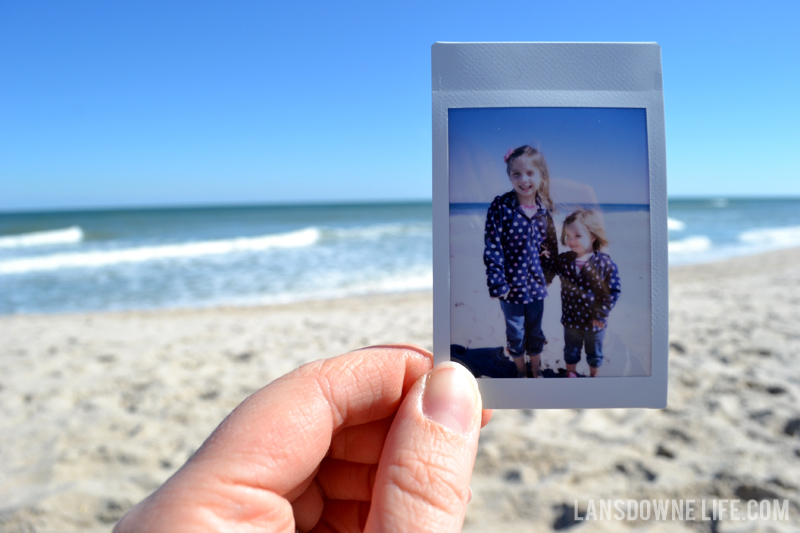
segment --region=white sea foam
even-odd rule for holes
[[[743,232],[738,235],[738,242],[715,244],[705,236],[691,237],[669,243],[669,259],[671,265],[717,261],[733,257],[763,253],[793,247],[800,246],[800,226],[793,227],[767,228]]]
[[[778,248],[782,248],[800,246],[800,226],[793,227],[771,228],[760,229],[744,232],[739,235],[739,241],[759,247]]]
[[[84,237],[82,229],[76,225],[68,228],[37,232],[32,232],[18,235],[6,236],[0,237],[0,248],[13,248],[60,244],[69,244],[81,242]]]
[[[410,236],[419,236],[427,234],[431,234],[431,226],[423,224],[410,225],[408,224],[381,224],[376,225],[347,228],[341,228],[326,230],[323,231],[323,237],[328,236],[339,239],[356,240],[378,240],[384,237],[409,235]]]
[[[668,243],[668,252],[671,254],[683,254],[703,252],[711,249],[712,245],[712,240],[705,236],[693,236],[682,240],[674,241]]]
[[[87,268],[100,267],[124,263],[138,263],[156,260],[175,259],[182,259],[214,255],[224,255],[238,252],[261,251],[277,248],[291,248],[312,246],[320,239],[320,231],[316,228],[307,228],[293,232],[256,237],[143,247],[115,250],[78,253],[62,253],[33,258],[15,259],[0,262],[0,274],[17,274],[38,271],[56,270],[66,268]]]
[[[668,230],[681,231],[685,229],[685,223],[679,220],[671,218],[668,218]]]

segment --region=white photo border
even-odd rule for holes
[[[478,379],[485,408],[609,408],[632,407],[664,408],[667,400],[668,342],[667,186],[663,96],[660,46],[654,43],[438,43],[432,46],[433,173],[433,237],[434,359],[436,363],[450,360],[450,253],[448,129],[448,110],[455,108],[514,108],[537,107],[616,108],[644,108],[646,113],[649,178],[651,257],[651,376],[583,379]]]

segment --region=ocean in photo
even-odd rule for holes
[[[432,285],[431,203],[427,202],[396,203],[131,209],[0,213],[0,314],[85,312],[94,311],[269,304],[390,292],[429,290]],[[669,200],[669,259],[671,265],[705,262],[800,245],[800,199],[703,199]],[[461,209],[485,212],[486,206],[468,204]],[[617,206],[621,209],[638,209],[642,206]]]

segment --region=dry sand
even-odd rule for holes
[[[576,531],[799,531],[800,523],[800,372],[796,363],[800,337],[797,321],[800,297],[800,249],[671,270],[669,408],[662,410],[499,411],[482,433],[465,531],[546,531],[566,528]],[[147,495],[177,469],[230,410],[254,390],[302,363],[365,345],[389,342],[414,342],[431,349],[431,296],[422,293],[259,308],[115,313],[85,315],[0,317],[0,532],[108,531],[124,510]],[[788,499],[789,521],[573,521],[575,505],[584,512],[590,499],[705,499],[709,504],[720,499]]]

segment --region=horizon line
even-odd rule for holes
[[[400,199],[386,198],[377,199],[325,200],[313,200],[301,201],[291,200],[255,202],[228,202],[212,203],[208,202],[186,203],[179,203],[123,204],[117,204],[90,206],[19,207],[8,207],[0,208],[0,215],[26,213],[54,213],[84,211],[112,211],[135,210],[238,208],[322,206],[335,206],[391,205],[398,204],[425,203],[431,204],[433,199],[428,198],[404,198]],[[668,195],[667,200],[703,201],[730,200],[800,200],[800,194],[782,195],[769,194],[736,195],[691,195],[678,194]],[[476,203],[474,202],[449,202],[453,203]]]

